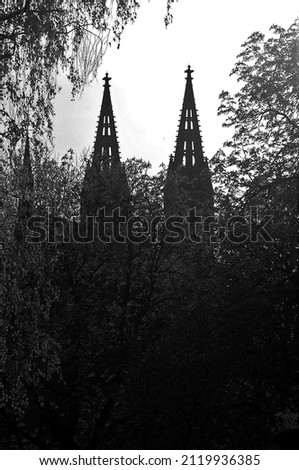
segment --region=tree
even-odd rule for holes
[[[260,206],[261,211],[274,216],[268,230],[274,241],[248,239],[239,244],[231,237],[231,229],[217,244],[184,242],[179,244],[167,244],[162,236],[152,244],[147,236],[139,243],[127,237],[123,243],[96,240],[92,243],[65,242],[61,227],[57,239],[50,243],[29,244],[13,236],[17,210],[13,197],[9,202],[5,291],[5,306],[1,332],[5,341],[0,347],[4,357],[1,418],[2,444],[3,448],[102,449],[195,448],[200,441],[203,447],[214,449],[267,447],[267,434],[287,421],[298,425],[298,338],[296,238],[296,210],[293,183],[296,150],[292,145],[276,160],[273,155],[284,148],[285,141],[297,142],[294,126],[265,109],[261,121],[256,118],[259,103],[253,99],[260,92],[259,81],[255,84],[256,69],[263,57],[250,55],[255,39],[243,46],[251,61],[251,68],[240,92],[234,97],[224,96],[222,106],[235,132],[234,140],[213,158],[216,187],[215,208],[224,224],[229,216],[237,214],[250,223],[250,205]],[[38,215],[44,215],[48,207],[70,217],[78,209],[82,173],[75,168],[70,150],[59,165],[50,158],[35,162],[36,191],[34,202]],[[141,229],[140,217],[146,216],[149,220],[163,216],[163,189],[165,185],[165,169],[155,176],[148,175],[149,164],[133,158],[125,163],[129,193],[128,216],[134,217],[136,233]],[[113,203],[119,194],[119,182],[103,171],[101,183],[103,200]],[[283,62],[280,49],[289,33],[281,31],[281,41],[268,50]],[[7,176],[12,193],[18,190],[18,172],[8,171]],[[297,125],[298,115],[289,104],[293,99],[290,94],[284,113]],[[173,180],[173,198],[184,204],[184,195]],[[265,67],[264,84],[267,92],[269,70]],[[256,36],[261,49],[268,43]],[[281,100],[289,93],[286,81]],[[253,220],[253,230],[258,229],[259,220]],[[12,162],[19,162],[18,156],[12,155]],[[272,142],[271,132],[275,133],[277,140]],[[262,66],[258,76],[264,78]]]
[[[299,66],[298,43],[298,22],[295,22],[286,30],[278,26],[271,26],[272,36],[268,39],[261,33],[253,33],[243,45],[243,49],[231,74],[236,76],[241,85],[240,89],[233,97],[228,91],[223,91],[220,96],[221,102],[218,113],[226,118],[223,126],[233,128],[233,136],[215,156],[213,162],[215,179],[218,184],[218,194],[223,209],[230,207],[231,214],[234,210],[249,211],[250,207],[258,204],[264,212],[273,215],[272,232],[277,244],[281,243],[281,248],[285,256],[290,255],[290,270],[296,267],[295,253],[297,218],[297,209],[299,138],[299,117],[298,113],[299,91],[298,72]],[[281,231],[284,224],[284,235]],[[268,245],[266,253],[271,249]]]
[[[4,88],[5,105],[3,110],[4,128],[8,160],[21,139],[24,138],[29,129],[34,140],[34,146],[39,159],[45,156],[52,138],[53,122],[53,101],[58,90],[57,77],[62,70],[66,74],[72,85],[73,94],[79,93],[88,82],[95,78],[105,52],[113,39],[119,43],[123,29],[128,22],[135,20],[139,3],[135,0],[79,0],[75,1],[63,0],[7,0],[1,7],[0,15],[1,29],[1,45],[0,56],[3,62],[1,73],[1,83]],[[3,203],[3,195],[4,179],[2,170],[4,165],[4,155],[0,156],[0,202]],[[171,0],[166,0],[166,10],[165,25],[171,23]],[[1,233],[1,250],[3,247],[3,238]]]
[[[0,16],[2,29],[1,38],[3,42],[1,57],[4,62],[3,74],[6,91],[7,105],[5,113],[6,135],[17,140],[30,125],[36,134],[44,133],[51,137],[52,126],[53,100],[57,91],[57,76],[59,72],[64,71],[72,84],[73,95],[82,90],[84,86],[95,78],[103,57],[111,41],[120,41],[122,31],[128,22],[134,22],[139,4],[136,0],[80,0],[76,1],[62,0],[20,0],[6,2]],[[165,20],[167,25],[171,20],[171,0],[166,1],[167,14]]]
[[[240,85],[240,89],[233,97],[228,91],[223,91],[220,96],[221,102],[218,114],[225,117],[224,126],[232,128],[234,132],[232,139],[224,144],[224,150],[220,151],[214,159],[215,169],[215,177],[225,183],[226,189],[238,196],[249,197],[251,193],[275,185],[294,177],[298,171],[299,123],[298,108],[299,94],[298,71],[299,66],[298,43],[298,22],[294,22],[287,30],[275,25],[271,27],[272,36],[267,38],[262,33],[254,32],[243,45],[243,49],[231,74],[236,77]],[[225,180],[223,174],[223,169],[225,174]]]
[[[277,416],[290,413],[298,416],[298,377],[298,355],[296,350],[298,341],[298,246],[298,196],[299,116],[298,111],[299,93],[298,70],[299,66],[298,45],[298,22],[294,22],[287,30],[275,25],[271,29],[272,35],[268,38],[257,32],[253,33],[243,45],[243,49],[231,74],[237,77],[241,89],[233,95],[226,91],[221,92],[219,114],[225,117],[224,126],[232,129],[234,135],[213,158],[214,180],[217,184],[216,197],[220,218],[225,224],[229,217],[237,214],[247,226],[245,232],[249,238],[243,243],[226,239],[219,245],[220,277],[224,279],[222,301],[227,314],[234,318],[232,344],[238,335],[250,351],[251,364],[244,375],[247,360],[243,354],[239,354],[239,365],[233,369],[231,382],[227,385],[232,393],[239,392],[238,380],[244,387],[244,393],[248,396],[260,396],[256,408],[271,429],[277,425]],[[272,239],[255,238],[252,234],[260,225],[264,215],[272,216],[266,228]],[[258,208],[260,215],[257,219],[251,217],[253,208]],[[251,343],[241,331],[250,331]],[[263,396],[265,389],[271,399],[267,402]]]
[[[8,258],[5,288],[6,297],[3,318],[4,353],[3,358],[4,371],[2,421],[3,446],[31,448],[94,448],[114,441],[110,431],[124,421],[128,427],[131,421],[130,397],[134,394],[134,383],[140,355],[151,348],[151,343],[146,340],[157,319],[153,307],[163,294],[157,287],[161,254],[160,246],[147,243],[139,245],[128,240],[123,245],[113,241],[107,245],[96,240],[93,244],[64,243],[63,236],[50,243],[31,244],[24,241],[25,237],[15,240],[12,228],[6,248]],[[59,165],[49,158],[36,169],[35,213],[44,216],[50,208],[50,221],[58,211],[67,216],[72,215],[79,201],[78,174],[72,164],[72,155],[70,151]],[[148,217],[161,214],[161,184],[164,176],[152,177],[146,175],[149,165],[141,161],[133,160],[126,163],[130,192],[130,215],[141,214],[146,207]],[[14,227],[16,208],[12,202],[8,225]],[[112,183],[118,187],[118,182],[109,180],[111,185],[102,185],[108,197],[113,193]],[[11,187],[15,189],[14,172],[7,174],[11,181]],[[10,445],[6,439],[10,435]]]

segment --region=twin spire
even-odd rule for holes
[[[189,65],[186,71],[186,85],[177,138],[174,157],[172,160],[174,169],[183,166],[189,169],[195,168],[202,169],[205,167],[205,163],[201,136],[192,83],[192,75],[193,71]],[[104,79],[104,91],[94,146],[93,165],[98,163],[101,167],[106,168],[116,165],[120,163],[120,154],[110,92],[110,78],[106,72]]]
[[[192,75],[193,71],[189,65],[186,71],[186,85],[175,148],[174,156],[171,156],[169,166],[169,173],[176,171],[188,178],[190,183],[192,179],[192,193],[197,193],[197,198],[200,202],[204,202],[212,197],[213,190],[207,162],[204,156],[203,146],[194,95],[192,82],[193,78]],[[110,93],[110,86],[109,82],[111,79],[106,72],[104,79],[104,91],[93,154],[92,166],[96,166],[101,169],[105,169],[115,167],[120,164],[120,155]]]
[[[211,201],[213,197],[213,190],[207,160],[204,156],[203,146],[194,95],[192,82],[193,78],[192,75],[193,71],[189,65],[186,71],[186,85],[179,125],[174,155],[170,158],[168,175],[175,173],[182,175],[188,182],[184,184],[184,188],[191,194],[195,204]],[[92,173],[94,167],[101,171],[106,169],[120,167],[120,155],[115,122],[110,93],[110,78],[106,72],[104,79],[104,91],[98,124],[91,168],[87,168],[88,172]]]
[[[213,190],[207,162],[204,154],[192,83],[192,71],[189,65],[186,71],[186,85],[175,148],[174,158],[172,155],[169,164],[169,174],[176,172],[187,178],[189,182],[187,189],[196,197],[196,202],[205,202],[213,197]],[[91,165],[87,165],[82,197],[94,190],[99,185],[99,178],[102,170],[121,169],[118,139],[110,92],[110,78],[106,72],[104,79],[104,90]],[[27,199],[33,191],[33,178],[31,166],[29,147],[29,138],[27,134],[24,158],[23,174],[25,185],[23,196]],[[121,175],[125,178],[123,170]]]

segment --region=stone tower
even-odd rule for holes
[[[211,207],[213,203],[213,189],[207,161],[204,155],[202,140],[196,107],[192,83],[192,71],[189,65],[186,72],[186,85],[176,142],[174,155],[170,156],[168,172],[168,183],[165,193],[165,201],[166,211],[170,206],[174,195],[170,189],[170,182],[176,177],[178,186],[183,188],[189,199],[189,205],[198,206],[208,205]]]
[[[128,187],[125,173],[121,164],[119,147],[117,133],[110,92],[110,78],[106,72],[104,79],[104,91],[102,101],[101,109],[98,121],[96,135],[92,157],[86,168],[81,197],[81,216],[94,215],[100,208],[105,207],[110,210],[116,207],[124,207],[128,192]]]
[[[106,169],[118,166],[120,163],[120,157],[115,120],[113,113],[109,82],[111,79],[106,72],[104,79],[104,92],[102,102],[101,110],[98,122],[96,137],[94,145],[94,151],[92,163],[93,166],[98,166],[102,169]]]

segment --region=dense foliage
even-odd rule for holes
[[[17,199],[22,193],[19,175],[22,170],[19,154],[14,155],[7,171],[8,186],[7,209],[7,259],[5,275],[5,308],[2,324],[3,379],[1,393],[1,444],[3,448],[66,449],[250,449],[267,448],[272,431],[298,425],[298,282],[297,245],[298,99],[296,26],[286,30],[275,27],[269,40],[256,33],[248,39],[233,71],[240,78],[241,89],[235,96],[222,92],[220,110],[234,131],[233,139],[212,159],[215,185],[215,213],[219,215],[220,225],[226,227],[226,238],[220,230],[217,242],[167,244],[161,235],[154,244],[148,239],[138,244],[127,239],[125,243],[84,243],[66,242],[61,226],[51,243],[28,244]],[[83,171],[77,169],[70,151],[59,165],[49,157],[36,158],[34,164],[35,190],[32,204],[35,215],[48,216],[50,229],[56,215],[78,216]],[[128,216],[145,215],[151,219],[162,216],[166,171],[150,177],[147,163],[133,158],[125,163],[129,191],[125,209]],[[230,216],[243,217],[235,231],[227,222]],[[110,179],[102,196],[112,198],[115,193]],[[239,243],[240,227],[249,236]],[[273,216],[265,226],[263,218]],[[264,226],[271,239],[265,238]]]
[[[243,49],[231,74],[236,77],[240,85],[240,91],[233,96],[228,92],[223,91],[220,96],[221,102],[218,113],[226,118],[224,125],[233,129],[234,133],[232,139],[224,144],[224,148],[214,158],[216,176],[225,184],[226,191],[237,196],[246,192],[247,199],[256,191],[258,185],[261,190],[296,175],[298,171],[298,156],[299,134],[298,118],[299,86],[298,76],[299,64],[298,31],[298,21],[286,30],[278,26],[273,26],[271,30],[272,34],[269,38],[258,32],[253,33],[243,45]],[[226,177],[224,181],[223,171]]]
[[[2,73],[6,94],[7,105],[4,112],[5,122],[5,136],[16,142],[29,126],[36,135],[52,136],[53,100],[58,90],[57,83],[58,72],[64,71],[72,84],[73,94],[79,93],[84,86],[95,78],[104,54],[113,40],[119,42],[126,23],[135,21],[139,4],[136,0],[79,0],[75,1],[65,0],[9,0],[4,3],[0,15],[2,47],[0,53],[4,66]],[[165,0],[166,15],[165,24],[171,23],[171,0]]]

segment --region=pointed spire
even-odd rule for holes
[[[112,106],[109,83],[111,79],[106,72],[104,79],[104,90],[100,114],[98,119],[96,136],[94,144],[94,149],[90,166],[88,162],[87,165],[81,195],[81,216],[83,220],[86,215],[91,215],[96,214],[98,209],[105,207],[115,208],[118,206],[122,208],[125,207],[128,193],[128,186],[125,172],[120,161],[120,155],[115,120]]]
[[[192,83],[193,78],[192,75],[193,71],[189,65],[185,73],[187,74],[186,79],[186,85],[182,111],[181,113],[178,133],[176,143],[174,162],[174,167],[176,168],[182,165],[188,169],[195,167],[199,169],[204,167],[204,154],[198,119]]]
[[[93,166],[97,166],[101,169],[105,169],[117,166],[120,162],[120,155],[115,122],[110,92],[110,85],[109,83],[111,79],[106,72],[104,79],[104,90],[101,109],[99,118],[94,147],[94,153],[92,163]]]
[[[182,110],[181,112],[176,141],[174,157],[169,163],[169,172],[178,171],[182,176],[187,177],[190,183],[187,188],[197,201],[202,202],[209,200],[213,197],[213,190],[207,161],[204,155],[202,140],[195,101],[192,82],[193,79],[192,74],[194,72],[189,65],[186,71],[186,84]]]
[[[169,174],[173,171],[174,167],[174,158],[173,154],[170,154],[169,159],[168,170],[168,174]]]

